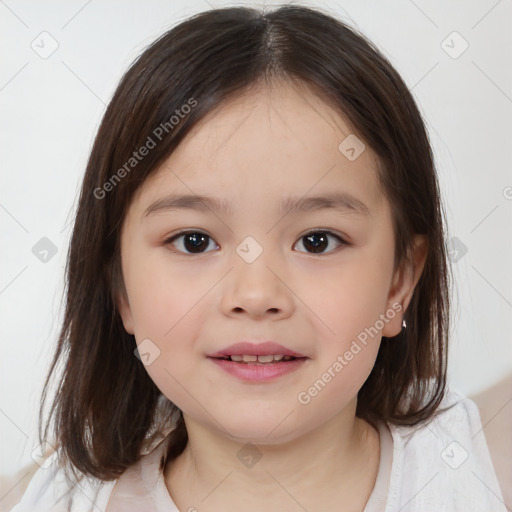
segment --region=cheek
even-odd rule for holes
[[[327,340],[338,340],[343,343],[351,339],[367,327],[373,326],[380,316],[386,309],[387,298],[390,275],[389,263],[384,259],[375,259],[370,251],[357,251],[338,264],[308,273],[309,277],[297,295],[305,297],[305,302],[318,320],[317,324]]]
[[[191,280],[192,276],[180,272],[179,266],[172,268],[155,258],[151,261],[140,257],[133,268],[130,293],[135,335],[138,345],[145,342],[154,355],[151,360],[151,364],[145,365],[146,371],[160,391],[183,410],[188,410],[187,405],[190,400],[190,396],[185,388],[195,388],[200,375],[197,371],[198,359],[203,357],[196,344],[206,312],[204,299],[211,287],[210,283]]]
[[[126,266],[126,281],[134,323],[135,335],[137,340],[148,337],[158,339],[163,341],[170,337],[175,330],[188,322],[200,308],[200,302],[211,287],[210,283],[200,281],[188,272],[184,272],[186,265],[171,264],[164,248],[152,248],[147,251],[136,251],[132,252]]]
[[[382,247],[372,246],[344,256],[342,263],[324,269],[313,278],[309,278],[307,285],[301,292],[309,299],[305,302],[315,314],[310,316],[315,323],[314,330],[320,334],[318,341],[323,340],[317,351],[323,375],[319,375],[320,385],[324,384],[331,389],[320,400],[347,400],[356,395],[373,368],[380,346],[383,324],[380,316],[386,312],[387,295],[392,265],[392,254],[387,254]]]
[[[171,264],[164,250],[153,250],[134,252],[131,265],[127,262],[130,304],[133,317],[135,337],[138,343],[149,338],[158,348],[160,352],[159,365],[171,370],[187,371],[187,367],[192,365],[194,358],[204,355],[197,353],[198,349],[195,341],[198,337],[202,326],[208,313],[208,295],[214,282],[219,279],[199,279],[196,272],[192,273],[186,270],[186,265]]]

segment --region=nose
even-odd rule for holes
[[[275,261],[271,262],[270,258],[265,256],[265,250],[255,261],[248,263],[237,255],[234,261],[234,266],[225,279],[221,304],[223,312],[227,315],[234,316],[245,315],[254,319],[270,318],[274,320],[282,319],[291,316],[294,306],[293,295],[290,284],[286,282],[286,272],[282,272],[282,266],[277,267]]]

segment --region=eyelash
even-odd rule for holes
[[[326,229],[317,229],[311,230],[299,237],[298,241],[299,241],[310,235],[319,233],[333,237],[339,242],[339,246],[347,246],[351,245],[338,234]],[[213,239],[205,232],[198,230],[188,230],[176,233],[165,239],[163,243],[165,245],[172,245],[172,242],[185,235],[190,234],[201,234],[206,236],[209,240],[213,241]],[[195,253],[189,253],[172,249],[173,251],[183,255],[190,256],[205,254],[210,251]],[[315,252],[299,251],[300,252],[305,252],[308,254],[319,254],[317,255],[330,254],[336,250],[336,248],[327,252],[313,253]]]

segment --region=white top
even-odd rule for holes
[[[380,444],[380,463],[375,486],[363,512],[491,512],[507,512],[489,453],[477,407],[471,400],[450,391],[443,401],[442,407],[457,403],[454,407],[429,422],[418,427],[399,426],[383,423],[379,424]],[[114,481],[104,482],[90,478],[79,484],[70,509],[64,496],[68,489],[60,469],[56,463],[56,453],[52,454],[46,469],[41,468],[35,473],[20,502],[10,512],[95,512],[99,510],[107,512],[179,512],[170,495],[164,481],[160,461],[167,444],[168,437]]]

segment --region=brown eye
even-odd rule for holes
[[[206,252],[210,252],[205,250],[210,245],[210,241],[214,241],[209,236],[204,233],[196,231],[188,231],[171,237],[164,242],[166,245],[170,244],[177,248],[180,252],[194,254],[200,254]]]
[[[300,240],[307,251],[314,254],[317,253],[324,253],[326,248],[333,246],[329,239],[335,238],[337,245],[326,252],[330,252],[341,245],[348,245],[341,237],[329,231],[322,231],[313,231],[302,236]]]

